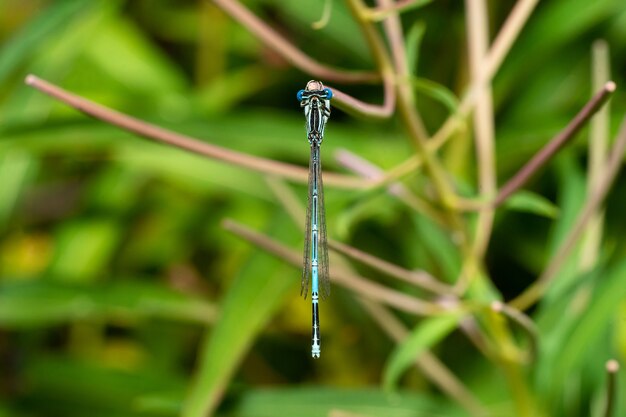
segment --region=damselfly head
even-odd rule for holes
[[[324,87],[322,81],[310,80],[307,84],[305,89],[308,91],[320,91],[324,90]]]
[[[332,97],[332,92],[329,88],[325,88],[321,81],[311,80],[307,84],[304,90],[300,90],[297,94],[297,98],[301,103],[306,104],[310,99],[314,99],[330,100]]]

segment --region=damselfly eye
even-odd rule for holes
[[[302,101],[302,97],[304,92],[304,90],[299,90],[297,93],[297,99],[298,101]]]
[[[325,88],[324,90],[326,94],[326,99],[329,100],[331,99],[333,95],[332,91],[328,88]]]

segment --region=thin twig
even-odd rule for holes
[[[322,79],[345,83],[356,83],[376,81],[380,79],[379,75],[371,72],[349,71],[332,68],[316,61],[293,45],[244,6],[238,0],[213,0],[214,3],[245,27],[267,45],[273,49],[296,67],[317,77]]]
[[[575,247],[591,217],[598,209],[604,200],[621,166],[626,146],[626,117],[624,117],[620,131],[611,150],[610,155],[601,179],[588,197],[573,226],[544,271],[537,280],[521,294],[508,304],[520,310],[526,310],[541,297]]]
[[[399,310],[418,315],[430,315],[441,312],[442,308],[438,305],[415,298],[370,281],[363,277],[336,267],[331,267],[330,272],[333,282],[354,291],[358,294],[394,307]],[[268,237],[228,219],[222,223],[225,229],[281,259],[297,267],[301,267],[301,253],[292,250]]]
[[[311,26],[314,29],[319,30],[323,28],[328,25],[331,17],[332,7],[332,0],[325,0],[322,15],[318,21],[312,23]]]
[[[456,401],[472,415],[477,417],[488,415],[487,410],[481,405],[479,401],[463,383],[434,355],[428,351],[424,351],[415,359],[415,363],[430,380],[449,396]],[[398,343],[406,339],[409,333],[405,326],[387,309],[379,304],[363,298],[358,298],[361,304],[379,326],[384,331],[395,341]]]
[[[546,145],[529,160],[499,191],[494,201],[494,206],[499,206],[512,194],[519,189],[540,169],[564,146],[565,146],[585,124],[601,107],[608,99],[616,89],[615,82],[608,82],[603,87],[579,112],[564,129],[560,132]]]
[[[333,104],[338,108],[352,115],[372,119],[387,119],[394,113],[396,96],[393,86],[393,82],[390,77],[383,77],[383,105],[377,105],[364,102],[345,93],[333,86],[331,86],[333,93]]]
[[[613,417],[615,412],[615,407],[617,400],[617,373],[619,370],[619,363],[615,360],[609,360],[606,364],[607,378],[608,382],[607,383],[606,406],[605,411],[603,417]]]
[[[487,56],[486,69],[486,77],[482,82],[490,82],[499,69],[502,63],[508,54],[513,44],[519,35],[533,11],[539,0],[518,0],[504,23],[498,33]]]
[[[241,153],[204,142],[186,135],[179,134],[139,120],[108,108],[62,89],[33,75],[29,75],[26,79],[27,84],[65,103],[90,116],[134,133],[140,136],[183,149],[191,152],[256,171],[279,176],[303,183],[308,183],[308,172],[305,168]],[[329,173],[324,173],[324,184],[337,187],[355,189],[366,188],[366,182],[359,178]]]
[[[440,295],[451,294],[452,288],[445,284],[439,282],[431,275],[424,270],[413,271],[405,269],[353,247],[337,241],[329,240],[327,245],[334,250],[346,256],[371,267],[385,274]]]

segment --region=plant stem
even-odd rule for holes
[[[451,294],[452,288],[446,284],[438,282],[433,276],[426,272],[421,270],[415,271],[408,270],[391,263],[355,248],[337,241],[328,240],[328,244],[330,248],[346,256],[371,267],[385,274],[440,295]]]
[[[529,349],[528,361],[534,361],[537,357],[539,342],[539,336],[537,328],[535,324],[530,317],[529,317],[522,312],[498,301],[492,303],[491,308],[495,311],[505,315],[521,328],[528,338],[530,346]]]
[[[588,143],[589,152],[587,186],[587,195],[598,185],[606,162],[608,145],[610,117],[610,102],[607,102],[590,121],[590,133]],[[599,209],[590,221],[584,236],[579,265],[582,273],[591,270],[596,263],[602,239],[603,217],[603,210]],[[608,45],[605,41],[599,40],[592,45],[592,88],[595,92],[608,82],[610,78],[610,66]]]
[[[608,381],[607,385],[606,406],[605,411],[603,417],[613,417],[615,412],[615,406],[617,399],[617,387],[617,373],[619,370],[619,363],[615,360],[609,360],[606,364],[607,377]]]
[[[383,92],[384,96],[382,105],[377,105],[364,102],[345,93],[335,87],[331,86],[333,93],[334,101],[334,105],[349,114],[360,117],[372,119],[388,119],[393,113],[395,109],[396,93],[393,87],[393,82],[390,77],[383,77]]]
[[[493,104],[491,87],[487,80],[477,94],[474,116],[475,144],[476,149],[480,196],[485,200],[495,197],[497,184],[495,168],[495,133]],[[486,57],[488,49],[488,26],[487,5],[485,0],[465,0],[466,8],[470,72],[473,83],[480,85],[480,81],[489,79],[487,72]],[[493,225],[494,209],[485,205],[479,214],[473,246],[474,255],[478,260],[482,260],[487,248]]]

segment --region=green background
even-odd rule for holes
[[[300,270],[223,229],[222,220],[231,218],[301,253],[303,225],[291,219],[264,175],[145,140],[88,117],[23,84],[29,72],[107,107],[210,143],[257,156],[305,166],[309,158],[303,116],[295,95],[312,76],[294,68],[210,2],[150,0],[63,1],[1,0],[0,5],[0,416],[150,416],[203,415],[202,404],[213,400],[217,416],[463,416],[468,412],[432,385],[422,372],[410,367],[392,392],[381,385],[396,345],[363,308],[354,292],[334,285],[331,299],[321,304],[323,349],[321,360],[310,359],[310,303],[299,297]],[[547,0],[539,4],[494,80],[498,183],[503,183],[573,117],[591,95],[591,46],[599,38],[609,44],[612,75],[619,88],[611,103],[611,138],[616,133],[626,105],[626,3],[621,0]],[[608,359],[626,360],[625,178],[622,174],[609,197],[597,268],[582,276],[568,269],[559,278],[562,286],[530,311],[538,326],[540,353],[536,361],[523,367],[527,388],[547,416],[600,416],[606,388],[604,364]],[[485,263],[490,278],[505,301],[520,293],[540,274],[586,199],[587,129],[525,188],[535,194],[517,206],[499,210]],[[460,258],[446,233],[387,193],[327,188],[325,193],[329,236],[407,269],[424,269],[443,279],[454,279]],[[428,131],[434,132],[455,106],[469,81],[463,1],[437,1],[402,15],[405,31],[423,29],[423,38],[410,63],[416,77],[430,81],[428,95],[418,88],[418,106]],[[367,44],[344,2],[334,0],[330,23],[318,31],[310,27],[322,14],[323,2],[316,0],[253,0],[244,3],[312,58],[341,68],[372,69],[374,64]],[[494,416],[515,416],[516,387],[507,387],[496,359],[483,356],[461,332],[435,325],[429,334],[411,314],[393,313],[443,361]],[[415,152],[396,116],[381,122],[356,118],[334,109],[322,150],[325,170],[347,173],[334,156],[345,149],[387,170],[408,158]],[[455,138],[440,156],[459,190],[476,195],[476,171],[470,132]],[[366,277],[415,297],[429,297],[410,285],[391,281],[375,269],[332,255],[331,262],[347,265]],[[489,1],[491,40],[515,3],[510,1]],[[367,102],[381,103],[382,91],[379,85],[346,86],[346,91]],[[413,175],[404,181],[418,196],[425,186],[421,175]],[[288,182],[287,187],[304,205],[306,186]],[[526,336],[511,325],[521,349],[527,345]],[[626,415],[626,400],[619,401],[621,415]]]

